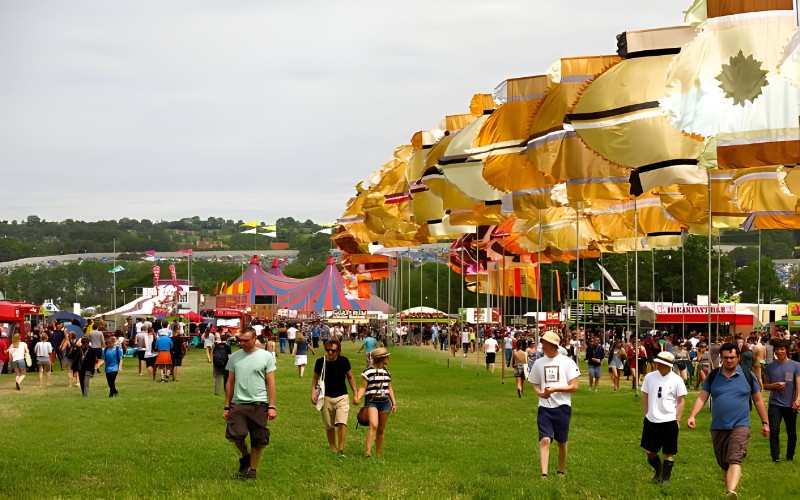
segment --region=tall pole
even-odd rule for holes
[[[420,295],[419,301],[420,307],[420,313],[422,313],[423,301],[423,289],[422,285],[423,275],[423,260],[421,252],[420,253],[420,287],[419,285]]]
[[[576,221],[576,297],[576,311],[579,311],[580,307],[580,244],[579,215],[580,203],[579,201],[575,209]],[[580,315],[576,315],[576,322],[578,335],[580,338]],[[590,339],[586,339],[585,332],[584,333],[584,338],[586,342]],[[584,326],[586,322],[584,319]]]
[[[113,283],[112,306],[112,310],[116,311],[116,295],[117,291],[116,286],[116,240],[114,237],[113,242],[113,268],[114,268],[112,273],[113,277]],[[112,318],[115,324],[116,329],[116,312]]]
[[[606,341],[606,333],[607,329],[606,322],[606,317],[605,308],[603,308],[603,340],[604,346]],[[601,273],[601,299],[604,303],[606,299],[604,291],[605,277]],[[601,266],[603,266],[603,253],[600,254]],[[613,341],[610,346],[613,348]]]
[[[637,370],[634,379],[635,395],[639,396],[639,382],[638,355],[639,351],[638,346],[639,330],[641,323],[640,318],[640,314],[638,278],[639,274],[638,269],[638,209],[636,200],[634,197],[634,246],[635,264],[634,268],[635,286],[635,290],[636,324],[634,329],[636,342],[635,343],[635,358]]]
[[[717,286],[716,301],[719,305],[721,294],[721,232],[718,235],[718,244],[717,253],[718,258],[717,281]],[[717,311],[717,317],[716,326],[717,332],[719,332],[720,326],[719,315],[720,311],[718,306]]]
[[[761,323],[761,316],[760,312],[761,298],[761,253],[762,247],[761,232],[761,228],[758,231],[758,272],[757,295],[757,317],[760,327]]]
[[[436,267],[436,310],[439,311],[439,276],[440,266],[437,258],[437,260],[435,261]]]
[[[708,292],[708,305],[707,324],[709,339],[711,338],[711,312],[712,280],[711,272],[712,260],[711,252],[712,244],[711,240],[712,236],[712,205],[710,183],[711,183],[710,170],[707,170],[707,177],[708,183],[707,187],[708,207],[708,219],[707,242],[707,252]]]
[[[625,297],[628,302],[630,301],[629,275],[629,252],[626,250],[625,254],[626,258],[626,293]],[[626,314],[626,332],[628,338],[630,334],[630,314]],[[634,346],[635,349],[638,346]]]
[[[537,254],[537,269],[539,272],[539,280],[541,280],[541,257],[542,235],[542,210],[538,209],[538,231]],[[539,319],[541,298],[537,296],[536,321],[536,331],[534,340],[538,346],[540,332]],[[552,263],[551,265],[551,311],[552,309],[552,294],[553,282]],[[537,289],[541,289],[537,279]]]
[[[682,328],[681,331],[682,335],[681,339],[685,338],[685,303],[686,305],[685,295],[685,239],[681,245],[681,262],[682,292],[682,302],[681,313],[682,319],[681,324]]]

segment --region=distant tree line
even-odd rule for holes
[[[330,237],[325,234],[315,234],[323,227],[310,220],[300,222],[290,217],[277,219],[273,224],[278,228],[276,238],[264,237],[241,233],[249,227],[242,227],[243,222],[212,217],[202,220],[198,216],[172,221],[157,221],[129,219],[87,222],[68,219],[58,222],[50,222],[35,216],[30,216],[24,221],[0,221],[0,262],[35,256],[86,253],[112,252],[116,243],[116,251],[122,253],[140,253],[148,250],[167,251],[189,248],[196,248],[200,245],[216,245],[220,248],[233,250],[268,249],[271,241],[287,242],[290,248],[297,249],[307,247],[312,255],[330,247]]]

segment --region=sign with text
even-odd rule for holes
[[[732,303],[715,304],[707,305],[677,304],[670,303],[666,304],[655,303],[655,312],[658,314],[708,314],[710,309],[711,314],[736,314],[736,304]]]
[[[340,319],[344,320],[361,319],[367,319],[368,315],[367,311],[359,310],[332,310],[329,319]]]
[[[500,312],[499,308],[466,308],[465,321],[469,323],[477,324],[479,323],[484,324],[488,323],[495,324],[500,324]]]
[[[605,301],[578,301],[572,300],[570,303],[570,320],[582,323],[616,323],[621,324],[633,321],[635,324],[636,312],[636,302],[632,301],[609,302]]]

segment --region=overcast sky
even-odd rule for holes
[[[0,11],[0,220],[23,219],[32,214],[48,220],[173,219],[194,216],[271,222],[282,216],[330,223],[340,216],[357,183],[390,159],[394,147],[408,142],[415,131],[437,127],[444,115],[466,113],[473,93],[489,93],[505,78],[541,74],[559,57],[614,53],[619,31],[678,25],[691,0],[627,1],[435,0],[371,1],[109,0],[3,0]]]

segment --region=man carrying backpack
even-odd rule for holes
[[[700,412],[709,396],[713,396],[711,434],[717,462],[723,472],[723,478],[726,484],[728,499],[738,499],[736,490],[741,474],[741,465],[747,451],[750,434],[750,401],[751,397],[762,422],[762,434],[767,437],[770,432],[767,413],[761,393],[761,388],[757,380],[750,374],[746,374],[739,364],[740,351],[737,345],[732,343],[725,343],[720,347],[721,367],[711,371],[703,384],[702,389],[696,400],[688,419],[687,426],[693,430],[696,426],[695,416]]]
[[[214,394],[219,396],[221,385],[223,386],[227,385],[228,373],[225,369],[232,349],[228,343],[229,336],[227,333],[223,333],[219,341],[215,342],[212,350],[212,354],[214,381]]]

